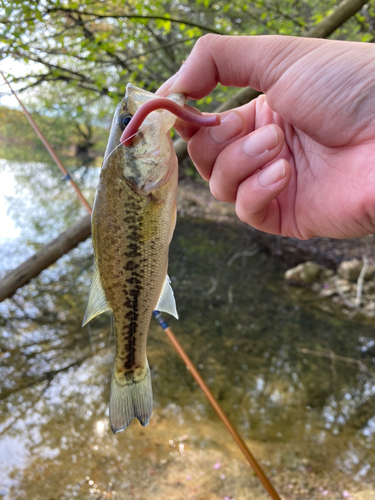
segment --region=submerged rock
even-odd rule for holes
[[[332,281],[333,282],[325,283],[320,291],[319,295],[322,297],[330,297],[338,293],[337,292],[334,282]]]
[[[317,263],[311,261],[307,261],[307,262],[300,264],[294,268],[290,269],[286,271],[285,276],[286,281],[298,284],[310,284],[319,281],[321,275],[325,268]]]
[[[348,293],[352,291],[353,285],[346,279],[336,279],[335,281],[336,285],[340,290],[341,292]]]
[[[339,267],[337,273],[341,278],[351,281],[357,281],[364,264],[363,265],[363,261],[356,259],[351,260],[347,261],[342,261]]]
[[[308,261],[286,271],[284,276],[289,285],[295,285],[306,288],[316,293],[322,299],[326,299],[342,306],[344,312],[352,317],[358,314],[364,315],[368,318],[375,318],[375,263],[366,261],[366,272],[363,277],[364,281],[358,281],[359,276],[365,264],[363,260],[355,259],[343,261],[336,272],[312,261]],[[329,307],[326,300],[322,300],[319,307],[325,310]]]

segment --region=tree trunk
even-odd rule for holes
[[[79,221],[62,233],[55,239],[41,249],[15,269],[7,274],[0,282],[0,302],[7,298],[11,297],[15,293],[17,289],[25,285],[33,278],[39,275],[45,269],[55,262],[61,257],[77,246],[81,242],[87,239],[91,234],[91,216],[87,215]]]

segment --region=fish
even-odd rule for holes
[[[109,407],[110,426],[114,433],[124,431],[135,417],[144,427],[149,423],[153,406],[151,378],[146,352],[147,337],[153,310],[168,312],[178,319],[175,299],[167,273],[169,247],[175,227],[178,171],[178,162],[170,136],[170,130],[177,118],[169,111],[160,109],[149,114],[128,147],[120,143],[121,135],[135,113],[143,103],[159,96],[128,83],[124,98],[116,108],[94,201],[92,216],[92,240],[94,252],[94,268],[87,307],[82,326],[105,311],[112,311],[116,345],[115,361],[111,379]],[[186,97],[181,94],[173,94],[167,97],[181,106],[185,104]]]

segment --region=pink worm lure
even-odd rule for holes
[[[200,127],[211,127],[220,125],[220,115],[206,116],[196,114],[188,109],[181,106],[167,98],[157,98],[149,101],[143,104],[136,112],[122,134],[120,140],[125,146],[129,146],[138,130],[149,113],[158,109],[166,109],[182,120],[197,126]]]

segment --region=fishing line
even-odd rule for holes
[[[5,92],[7,91],[3,92],[0,92],[0,100],[2,97],[14,95],[12,94],[15,92],[11,91]],[[0,84],[0,87],[4,87],[3,86],[7,85],[5,81],[3,84]]]
[[[108,341],[108,345],[107,348],[109,349],[110,346],[113,338],[114,338],[114,319],[112,311],[110,314],[110,332]]]
[[[125,145],[124,143],[120,142],[121,143],[117,145],[103,160],[103,164],[107,161],[110,156],[120,147]],[[138,135],[139,131],[138,131],[128,138],[131,140],[137,135]]]
[[[89,340],[91,353],[94,353],[94,348],[92,336],[91,327],[88,323],[87,326],[86,324]]]
[[[125,145],[120,142],[121,143],[117,145],[103,160],[103,165],[108,159],[119,147],[124,146]],[[136,135],[135,133],[134,135]]]

